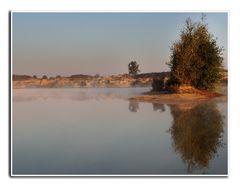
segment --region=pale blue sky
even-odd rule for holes
[[[13,73],[18,74],[25,74],[42,76],[44,74],[51,76],[59,75],[86,74],[99,74],[103,75],[110,74],[120,74],[128,72],[128,63],[133,60],[138,62],[141,72],[159,72],[168,70],[166,63],[169,59],[170,55],[170,48],[173,42],[179,38],[180,33],[184,26],[185,20],[189,17],[195,21],[199,21],[201,17],[202,13],[12,13],[12,39]],[[226,68],[227,66],[227,32],[228,27],[227,18],[227,13],[206,13],[209,30],[214,36],[218,38],[217,43],[224,48],[224,62]]]

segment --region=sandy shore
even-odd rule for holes
[[[216,100],[224,102],[228,101],[227,100],[227,96],[225,95],[220,94],[216,93],[208,93],[204,94],[194,93],[155,93],[148,92],[150,93],[145,93],[142,95],[129,98],[129,100],[134,100],[140,102],[149,102],[153,103],[170,104],[186,104],[202,102],[212,100]]]

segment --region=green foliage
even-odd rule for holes
[[[209,34],[208,28],[203,19],[199,22],[193,23],[189,17],[186,21],[185,27],[180,36],[180,40],[175,42],[171,48],[171,56],[170,61],[168,64],[171,71],[170,76],[169,85],[190,85],[196,88],[208,90],[213,90],[217,82],[221,79],[221,72],[223,65],[223,60],[222,53],[223,49],[218,46],[216,40],[210,32]]]
[[[41,78],[43,79],[47,79],[49,78],[45,75]]]
[[[164,79],[162,78],[153,78],[152,87],[153,91],[160,91],[164,90]]]
[[[134,75],[136,75],[139,71],[140,73],[139,66],[136,61],[132,61],[128,64],[129,74]]]

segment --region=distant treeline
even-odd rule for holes
[[[133,75],[126,74],[116,75],[111,75],[109,76],[114,76],[131,77],[136,79],[141,78],[147,78],[160,77],[164,77],[169,75],[169,72],[154,72],[150,73],[145,73]],[[45,75],[40,78],[38,78],[35,74],[34,76],[26,75],[19,75],[13,74],[13,81],[18,81],[34,79],[47,79],[49,78]],[[77,79],[92,79],[98,77],[100,77],[100,75],[90,75],[80,74],[76,74],[64,78]],[[54,78],[58,79],[63,78],[59,75]],[[50,78],[53,79],[53,77]]]
[[[71,75],[70,78],[73,79],[90,79],[94,77],[95,76],[81,74],[77,74],[75,75]]]
[[[132,75],[133,78],[145,78],[160,77],[165,77],[169,75],[169,72],[154,72],[150,73],[144,73],[140,74]]]
[[[13,78],[12,76],[13,81],[17,81],[26,80],[32,79],[34,77],[27,75],[13,75]]]

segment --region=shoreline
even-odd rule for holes
[[[111,89],[118,88],[122,89],[135,88],[142,88],[147,87],[151,88],[151,84],[154,77],[158,76],[162,76],[166,74],[166,72],[162,73],[152,73],[140,74],[136,76],[122,75],[115,76],[89,77],[81,75],[74,76],[70,77],[58,77],[51,79],[37,79],[31,78],[23,80],[12,80],[12,90],[31,89],[76,89],[83,88],[104,89],[102,88]],[[200,103],[205,102],[211,100],[217,100],[227,102],[227,86],[228,88],[227,77],[226,80],[224,78],[216,87],[215,92],[206,91],[197,89],[187,85],[178,87],[174,87],[168,90],[162,91],[150,91],[128,98],[129,101],[143,102],[165,104],[189,104]]]
[[[189,93],[174,93],[154,92],[150,91],[150,92],[143,93],[142,95],[136,96],[129,98],[129,100],[133,101],[149,103],[169,104],[187,104],[200,103],[212,100],[218,101],[227,102],[227,94],[223,94],[214,92],[209,92]]]

